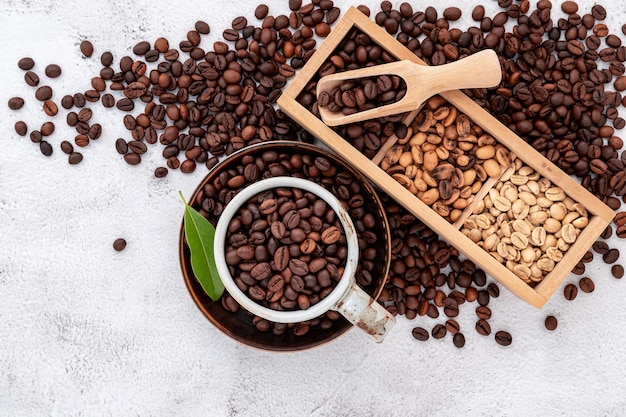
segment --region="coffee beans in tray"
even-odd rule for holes
[[[229,224],[226,240],[225,258],[233,278],[238,287],[252,299],[264,306],[276,310],[307,309],[329,295],[342,275],[347,256],[346,236],[334,210],[322,199],[312,193],[297,189],[274,189],[254,196],[238,211]]]
[[[383,29],[356,8],[351,8],[299,74],[278,100],[282,110],[338,153],[349,159],[372,181],[438,234],[460,250],[493,277],[521,298],[537,307],[543,306],[606,228],[614,215],[613,211],[487,111],[481,105],[459,90],[442,93],[424,106],[409,113],[370,120],[359,125],[354,124],[333,128],[325,125],[319,116],[319,104],[314,93],[317,79],[335,72],[400,60],[409,60],[419,64],[426,65],[414,52],[420,46],[404,38],[398,40],[389,35],[399,28],[386,25],[391,18],[391,3],[385,2],[387,9],[376,16],[388,16]],[[533,196],[549,200],[554,190],[567,195],[571,201],[563,202],[568,216],[576,203],[586,209],[589,222],[581,230],[569,223],[564,229],[552,232],[542,229],[557,240],[556,249],[550,249],[550,256],[561,259],[556,262],[545,253],[533,254],[533,264],[521,265],[521,250],[500,237],[500,253],[489,254],[467,235],[459,230],[478,204],[490,193],[489,199],[500,191],[493,187],[511,164],[513,155],[551,184],[549,195]],[[449,47],[428,55],[431,64],[438,65],[461,57],[445,54],[454,50]],[[527,100],[541,99],[544,90],[532,87]],[[500,226],[507,227],[514,216],[498,223],[494,214],[493,233]],[[520,238],[516,233],[515,242],[520,248],[529,237]],[[437,32],[434,19],[428,33],[446,33],[443,29]],[[559,238],[568,246],[565,252],[558,245]],[[533,286],[526,283],[531,278],[542,281]],[[590,169],[598,172],[600,164],[594,163]],[[509,210],[502,210],[498,215],[508,216]],[[536,133],[533,125],[528,133]],[[525,257],[532,258],[528,249]],[[437,14],[433,7],[428,12]]]
[[[517,158],[514,162],[514,166],[506,172],[478,205],[464,223],[460,231],[503,264],[523,281],[532,286],[543,280],[545,276],[554,270],[556,264],[561,261],[568,250],[576,241],[581,232],[589,223],[589,217],[584,205],[568,197],[563,189],[553,184]]]

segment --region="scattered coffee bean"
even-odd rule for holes
[[[17,134],[21,136],[25,136],[27,134],[28,130],[27,124],[26,123],[22,121],[19,121],[15,123],[15,130]]]
[[[611,267],[611,272],[614,278],[619,279],[621,279],[624,275],[624,268],[622,265],[616,264]]]
[[[50,143],[44,140],[42,140],[39,144],[40,149],[41,153],[45,156],[51,156],[53,152],[53,149]]]
[[[25,58],[21,58],[18,62],[18,67],[23,70],[29,70],[33,68],[35,64],[34,60],[32,58],[28,57],[23,57]]]
[[[566,300],[570,301],[575,299],[578,293],[578,289],[575,284],[567,284],[564,288],[564,295]]]
[[[556,329],[558,325],[558,321],[556,317],[552,315],[550,315],[545,318],[545,322],[544,322],[546,329],[552,331]]]
[[[430,336],[428,330],[427,330],[422,327],[416,327],[412,329],[412,334],[414,338],[420,341],[426,341],[428,340]]]
[[[60,76],[62,71],[61,70],[60,66],[56,64],[51,64],[45,67],[45,73],[49,78],[56,78]]]
[[[113,242],[113,246],[114,250],[119,252],[125,249],[125,248],[127,244],[126,240],[122,238],[118,238]]]
[[[509,346],[512,342],[512,337],[510,333],[502,330],[495,333],[495,339],[498,344],[502,346]]]
[[[457,332],[459,333],[454,334],[453,339],[453,343],[455,347],[460,348],[464,347],[465,345],[465,338],[463,334],[464,333]]]
[[[94,49],[93,44],[88,40],[83,40],[80,45],[80,50],[83,55],[84,56],[88,58],[92,56]]]
[[[592,279],[588,277],[584,277],[579,280],[579,286],[581,290],[585,293],[590,293],[594,291],[595,287],[595,285]]]
[[[436,339],[440,339],[446,336],[447,332],[445,325],[440,324],[436,324],[431,331],[432,336]]]
[[[608,264],[611,264],[615,262],[619,259],[620,254],[619,250],[615,248],[610,248],[603,256],[603,261]]]
[[[83,156],[81,153],[77,152],[73,152],[69,155],[68,160],[69,164],[74,165],[79,163],[83,160]]]
[[[52,97],[53,92],[51,87],[47,86],[42,86],[37,89],[35,93],[35,97],[40,101],[44,101],[44,102]]]
[[[476,330],[480,335],[487,336],[491,334],[491,327],[487,320],[483,319],[479,319],[476,323],[475,326]]]
[[[20,97],[13,97],[9,99],[8,104],[9,109],[14,110],[18,110],[22,108],[24,104],[24,99]]]
[[[35,73],[31,71],[27,71],[24,75],[24,79],[27,85],[28,85],[32,87],[38,86],[40,81],[39,76]]]
[[[69,155],[74,152],[74,148],[72,144],[68,141],[63,141],[60,143],[60,147],[61,149],[64,153]]]

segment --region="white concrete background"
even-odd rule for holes
[[[74,136],[61,117],[56,117],[57,130],[51,138],[56,150],[50,159],[42,156],[34,143],[13,133],[14,122],[22,119],[35,129],[46,119],[16,64],[19,58],[31,55],[37,62],[36,70],[54,89],[56,98],[85,89],[100,67],[97,56],[109,49],[117,59],[128,53],[136,42],[166,36],[175,46],[199,18],[210,23],[214,32],[202,44],[211,45],[236,15],[244,14],[253,20],[254,2],[184,1],[108,1],[0,0],[0,262],[0,416],[420,416],[623,416],[626,412],[626,342],[625,283],[611,278],[607,267],[596,261],[587,271],[596,283],[596,291],[566,303],[560,289],[541,311],[529,306],[503,290],[501,297],[493,302],[492,330],[509,330],[515,342],[506,348],[475,332],[473,307],[462,309],[459,319],[468,341],[463,349],[454,348],[450,339],[420,343],[411,338],[411,329],[418,324],[431,329],[434,320],[421,318],[411,321],[402,318],[383,344],[374,344],[355,331],[321,348],[293,354],[270,354],[239,345],[218,331],[205,319],[190,299],[179,271],[176,248],[182,206],[177,190],[189,195],[205,173],[202,169],[189,176],[176,171],[162,181],[151,174],[161,159],[156,147],[139,167],[128,167],[114,150],[114,140],[125,133],[119,112],[97,109],[94,118],[106,128],[102,138],[84,150],[84,162],[70,167],[57,144]],[[612,14],[606,23],[615,34],[626,21],[624,1],[603,2]],[[60,63],[64,72],[60,79],[46,80],[42,71],[48,63]],[[77,45],[86,37],[95,44],[94,58],[82,59]],[[476,1],[437,1],[440,10],[451,4],[462,6],[467,20]],[[6,103],[13,95],[27,98],[26,106],[16,113],[8,110]],[[559,317],[559,329],[549,333],[542,323],[548,313]],[[271,14],[288,13],[287,1],[271,0]],[[128,248],[119,254],[111,246],[117,237],[127,238]],[[626,253],[626,245],[613,238],[609,243]],[[581,10],[588,11],[594,1],[584,0]],[[336,3],[345,11],[351,2],[340,0]],[[426,7],[426,2],[414,2],[416,9]],[[367,4],[377,9],[379,2],[368,0]]]

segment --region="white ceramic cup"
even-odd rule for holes
[[[348,213],[337,198],[323,187],[311,181],[294,177],[274,177],[259,181],[244,188],[227,204],[218,221],[215,232],[214,245],[214,256],[218,272],[226,290],[243,308],[258,316],[274,322],[285,323],[294,323],[310,320],[320,316],[329,310],[336,310],[357,327],[367,333],[377,342],[381,342],[386,334],[395,324],[395,317],[362,290],[355,282],[355,274],[359,258],[358,238],[352,221]],[[343,227],[347,242],[348,251],[346,263],[342,277],[329,295],[307,309],[288,311],[280,311],[264,307],[248,297],[235,283],[225,259],[225,243],[228,226],[238,209],[252,197],[264,191],[277,188],[296,188],[313,193],[325,201],[336,213]]]

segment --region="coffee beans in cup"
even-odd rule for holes
[[[237,286],[252,299],[264,306],[277,310],[307,309],[328,295],[342,276],[347,256],[346,236],[336,214],[323,199],[311,193],[298,189],[279,188],[258,194],[241,207],[230,222],[226,239],[225,258]]]

